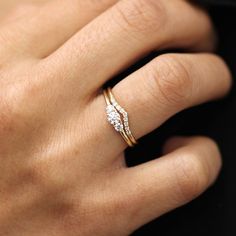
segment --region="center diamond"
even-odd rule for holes
[[[113,105],[108,105],[106,108],[107,118],[110,124],[112,124],[116,131],[120,132],[123,131],[123,127],[124,128],[122,123],[120,115],[117,111]]]

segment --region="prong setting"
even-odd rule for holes
[[[108,105],[106,108],[107,118],[110,124],[114,127],[117,132],[122,132],[124,128],[124,126],[123,126],[120,114],[117,112],[116,108],[112,105]]]

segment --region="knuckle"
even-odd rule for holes
[[[5,86],[4,84],[2,87],[2,92],[0,96],[0,133],[1,137],[2,135],[6,137],[12,136],[13,134],[17,132],[19,125],[20,121],[20,117],[16,110],[18,98],[19,97],[15,96],[17,90],[14,86],[10,85]]]
[[[16,116],[21,117],[23,109],[23,106],[20,105],[23,105],[25,100],[24,98],[25,88],[19,84],[16,83],[15,86],[9,85],[7,89],[7,103],[8,103],[10,108],[12,112],[12,115],[16,117]]]
[[[25,172],[24,172],[27,177],[27,181],[31,181],[35,188],[39,190],[44,193],[59,193],[66,188],[67,184],[64,179],[60,178],[55,172],[55,169],[59,170],[58,169],[56,165],[52,163],[49,159],[45,158],[45,160],[38,160],[32,161],[27,167],[26,165]]]
[[[13,84],[15,86],[9,85],[8,93],[8,97],[14,111],[17,114],[27,115],[26,113],[32,114],[30,113],[34,110],[31,109],[32,107],[35,103],[34,102],[39,98],[40,92],[41,91],[42,93],[42,86],[33,79],[29,80],[28,75],[26,78],[22,78],[22,80],[17,83]]]
[[[16,176],[17,176],[17,181],[19,185],[27,185],[32,187],[36,189],[40,188],[39,187],[39,184],[41,187],[42,177],[43,175],[41,169],[38,164],[37,166],[32,164],[31,165],[27,164],[19,170]]]
[[[178,192],[177,197],[184,201],[185,202],[187,202],[195,198],[205,190],[208,186],[210,182],[210,173],[209,168],[205,163],[195,156],[194,157],[186,156],[182,155],[184,156],[179,157],[177,161],[175,162],[174,163],[174,167],[173,165],[176,175],[176,180],[178,188],[177,189]]]
[[[15,132],[24,131],[29,132],[30,123],[33,119],[35,114],[34,115],[35,110],[33,106],[37,106],[32,100],[37,98],[36,92],[40,92],[38,86],[33,83],[29,83],[28,79],[24,82],[15,82],[13,86],[10,82],[7,86],[4,86],[4,92],[1,94],[0,99],[1,104],[0,107],[1,110],[0,115],[0,133],[6,135],[12,134]]]
[[[164,103],[168,103],[168,105],[178,106],[182,105],[184,106],[186,102],[189,98],[192,92],[192,87],[193,87],[190,74],[188,70],[188,65],[174,55],[164,55],[155,60],[152,66],[152,80],[151,80],[156,95],[158,90],[162,96],[161,97]]]
[[[166,21],[166,13],[163,2],[162,1],[150,0],[133,0],[129,2],[126,2],[126,4],[118,4],[115,6],[117,11],[123,20],[124,21],[120,24],[127,29],[130,33],[130,29],[134,30],[134,32],[139,32],[144,33],[156,31],[159,27],[163,26],[163,25]]]

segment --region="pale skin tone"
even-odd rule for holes
[[[229,70],[221,58],[211,53],[215,46],[214,30],[210,19],[203,10],[185,1],[177,0],[121,0],[85,1],[81,0],[27,1],[15,1],[1,1],[0,32],[0,183],[0,235],[8,236],[29,236],[128,235],[144,224],[192,200],[213,184],[221,168],[221,159],[219,149],[213,141],[205,137],[180,137],[169,140],[163,149],[163,156],[153,161],[128,169],[124,160],[124,151],[127,146],[118,133],[106,122],[105,102],[100,90],[106,81],[151,51],[172,48],[184,48],[186,53],[161,55],[117,84],[112,91],[121,105],[129,112],[131,129],[137,139],[157,128],[169,118],[182,110],[226,95],[231,85],[231,78]]]

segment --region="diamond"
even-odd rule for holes
[[[123,125],[120,123],[116,123],[114,126],[115,130],[119,132],[121,132],[123,129]]]
[[[128,117],[126,115],[124,118],[124,122],[128,122]]]
[[[112,105],[108,105],[106,108],[107,113],[114,111],[114,107]]]
[[[120,115],[117,111],[113,105],[109,105],[106,107],[107,117],[107,118],[110,124],[112,124],[116,131],[121,132],[123,130],[123,126]]]

